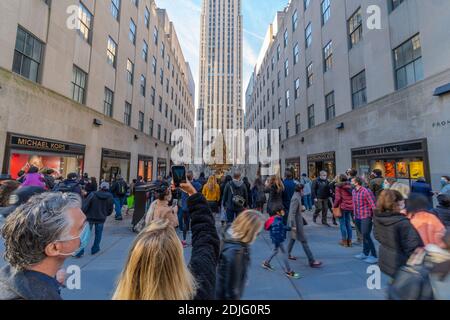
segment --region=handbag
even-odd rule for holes
[[[338,208],[334,208],[332,209],[333,213],[333,216],[336,218],[341,218],[342,216],[342,212],[340,208],[341,207],[336,207]]]

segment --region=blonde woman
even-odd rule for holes
[[[140,233],[134,242],[128,256],[126,264],[119,279],[113,300],[212,300],[215,296],[216,269],[219,256],[219,249],[220,245],[213,216],[204,197],[195,190],[191,183],[187,182],[179,187],[188,194],[187,204],[192,221],[192,253],[189,267],[184,263],[183,249],[174,229],[168,220],[155,220]]]
[[[222,249],[219,262],[218,271],[217,291],[216,298],[220,300],[239,300],[242,296],[247,278],[247,272],[250,261],[250,254],[249,247],[256,239],[263,226],[263,220],[260,212],[253,210],[248,210],[241,213],[235,220],[229,229],[224,232]]]
[[[210,176],[207,181],[202,190],[202,194],[204,195],[209,204],[211,209],[214,213],[218,213],[218,203],[220,199],[220,187],[216,180],[215,176]]]
[[[270,216],[273,216],[277,213],[272,209],[278,207],[283,206],[282,195],[284,190],[284,186],[282,181],[280,177],[278,175],[274,175],[270,177],[270,179],[266,181],[266,188],[264,192],[269,193],[269,197],[267,207],[268,212]]]

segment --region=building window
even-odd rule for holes
[[[112,117],[113,115],[113,110],[114,92],[109,89],[105,87],[104,109],[104,114],[107,116]]]
[[[300,96],[300,80],[301,79],[297,78],[294,83],[295,91],[294,90],[294,95],[295,99],[298,99]]]
[[[140,91],[141,95],[145,97],[146,95],[146,77],[143,75],[141,75],[140,82]]]
[[[157,61],[155,57],[153,55],[152,62],[152,72],[155,76],[156,75],[157,65]]]
[[[284,69],[285,73],[285,77],[287,77],[289,74],[289,61],[290,60],[286,59],[284,68],[285,70]]]
[[[148,45],[146,41],[144,39],[143,44],[142,53],[142,57],[145,62],[147,62],[148,56]]]
[[[124,124],[128,126],[132,125],[131,124],[131,117],[132,107],[130,103],[126,102],[125,101],[124,118]]]
[[[154,87],[151,87],[151,102],[154,107],[155,105],[155,98],[156,92]]]
[[[279,44],[277,47],[277,61],[281,60],[280,59],[281,53],[281,47]]]
[[[133,20],[131,19],[130,18],[129,33],[129,39],[135,46],[136,40],[136,26]]]
[[[285,106],[287,109],[290,105],[290,92],[288,89],[285,94]]]
[[[309,48],[311,46],[312,42],[312,25],[313,24],[309,23],[306,28],[305,31],[305,44],[306,48]]]
[[[322,23],[323,26],[329,19],[331,14],[331,10],[330,8],[331,4],[331,0],[323,0],[321,4]]]
[[[335,104],[334,91],[325,96],[325,102],[326,116],[326,120],[328,121],[334,118],[335,118]]]
[[[149,119],[149,134],[152,138],[153,137],[154,129],[154,123],[153,119]]]
[[[133,85],[134,71],[134,65],[128,58],[127,63],[127,82],[132,85]]]
[[[145,6],[144,17],[145,25],[147,29],[149,28],[150,20],[150,12],[148,8],[146,7]]]
[[[160,53],[163,60],[164,60],[165,54],[165,47],[164,43],[161,44]]]
[[[158,43],[158,35],[159,37],[158,32],[159,34],[158,28],[154,27],[153,37],[154,43],[157,47]]]
[[[293,32],[295,32],[298,26],[298,12],[296,9],[292,16],[292,28]]]
[[[289,126],[290,122],[288,120],[286,123],[286,138],[287,140],[290,136],[289,131]]]
[[[390,0],[391,7],[391,11],[395,10],[398,6],[401,6],[399,5],[405,1],[403,0]]]
[[[313,63],[310,63],[307,68],[307,88],[311,87],[313,84],[314,79],[313,74]]]
[[[421,46],[419,34],[410,39],[394,50],[395,71],[397,90],[411,85],[424,78],[422,61],[421,52]]]
[[[314,105],[310,105],[312,106],[308,107],[308,128],[310,129],[314,127],[315,125],[315,120],[314,109]]]
[[[117,20],[119,20],[120,12],[120,0],[111,0],[111,13],[113,17]]]
[[[107,52],[107,62],[115,68],[116,66],[116,59],[117,45],[111,37],[108,37]]]
[[[282,100],[280,97],[278,100],[278,114],[281,114]]]
[[[167,129],[164,129],[164,142],[167,143]]]
[[[324,47],[323,51],[324,59],[324,72],[326,72],[332,69],[333,61],[332,40]]]
[[[288,44],[288,30],[286,29],[284,33],[284,48],[286,48]]]
[[[79,16],[79,24],[78,33],[81,35],[83,39],[89,43],[91,42],[91,37],[92,19],[92,15],[82,3],[80,3]]]
[[[162,125],[158,124],[157,135],[157,139],[160,140],[161,140],[161,126]]]
[[[297,114],[295,117],[295,130],[297,136],[301,131],[301,123],[300,114]]]
[[[138,130],[142,132],[144,131],[144,113],[140,111],[139,113]]]
[[[165,117],[168,118],[168,105],[166,102],[165,107]]]
[[[139,0],[132,0],[133,4],[137,7],[138,7]]]
[[[348,22],[349,38],[349,44],[350,48],[351,48],[362,40],[362,17],[361,8],[359,8],[350,18]]]
[[[160,83],[163,87],[164,83],[164,71],[162,67],[160,70]]]
[[[42,55],[42,51],[43,46],[42,42],[27,32],[23,29],[19,27],[17,31],[15,48],[12,71],[16,73],[21,75],[35,82],[39,81],[38,80]]]
[[[366,88],[366,83],[365,70],[364,70],[352,78],[351,79],[352,100],[352,104],[354,110],[355,109],[366,104],[367,103]]]
[[[85,104],[85,94],[87,78],[87,73],[86,73],[79,68],[74,65],[73,67],[72,88],[72,99],[77,102],[81,104]]]
[[[273,104],[272,109],[272,120],[276,119],[275,118],[275,107]]]
[[[299,53],[300,55],[299,45],[297,42],[295,46],[294,45],[293,53],[294,65],[296,65],[299,61]]]
[[[162,98],[163,97],[159,96],[159,102],[158,109],[161,114],[162,112],[162,105],[163,101],[162,103]]]

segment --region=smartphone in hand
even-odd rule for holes
[[[180,187],[180,183],[186,183],[187,180],[186,175],[186,170],[185,166],[174,166],[171,168],[172,172],[172,177],[175,187]]]

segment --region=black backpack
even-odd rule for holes
[[[244,197],[241,193],[242,187],[235,189],[234,183],[232,182],[230,182],[230,189],[232,196],[232,206],[234,211],[238,211],[243,209],[246,203],[246,201]],[[245,188],[245,185],[242,186]]]
[[[127,193],[127,188],[128,190],[127,184],[123,181],[119,181],[117,187],[116,194],[119,196],[125,196]]]

